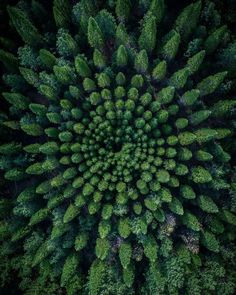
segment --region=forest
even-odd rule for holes
[[[7,295],[236,295],[236,133],[236,0],[51,0],[1,0],[0,11],[0,294]]]

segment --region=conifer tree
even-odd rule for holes
[[[140,49],[144,49],[149,53],[150,53],[154,50],[156,43],[156,37],[157,33],[156,24],[156,19],[153,15],[148,13],[144,18],[142,27],[141,34],[139,38],[139,45]]]

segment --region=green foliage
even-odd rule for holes
[[[193,74],[198,71],[204,59],[205,55],[205,51],[203,50],[199,52],[195,54],[195,55],[188,59],[187,64],[187,65],[189,69],[191,74]]]
[[[178,89],[180,89],[184,87],[187,81],[188,77],[190,73],[190,72],[189,68],[183,68],[174,73],[170,78],[170,85]]]
[[[76,272],[77,267],[79,262],[78,257],[76,254],[71,254],[71,255],[67,257],[64,263],[61,276],[61,286],[65,286],[69,282],[71,278]]]
[[[212,1],[190,1],[188,6],[183,8],[184,3],[178,3],[178,10],[169,1],[157,0],[81,0],[77,1],[59,0],[46,1],[21,1],[14,7],[8,7],[10,22],[1,39],[0,61],[3,65],[1,91],[2,107],[0,117],[0,166],[2,178],[0,182],[1,285],[10,286],[15,275],[23,294],[149,295],[200,294],[233,295],[235,291],[235,228],[236,224],[233,161],[236,101],[233,96],[235,88],[235,41]],[[5,16],[5,0],[0,5],[0,15]],[[8,39],[6,35],[18,33],[21,38]]]
[[[154,238],[152,237],[148,237],[146,241],[144,243],[144,252],[145,256],[149,259],[151,263],[154,263],[157,259],[157,255],[158,247],[156,242]]]
[[[116,6],[115,11],[117,16],[120,21],[125,20],[127,20],[130,14],[130,9],[131,7],[130,0],[117,0],[116,2]]]
[[[200,166],[199,166],[192,168],[192,178],[195,183],[207,183],[211,181],[212,179],[212,177],[210,173],[204,168]]]
[[[200,225],[198,220],[195,215],[194,215],[189,212],[185,212],[183,216],[183,222],[186,226],[188,228],[194,231],[200,231]]]
[[[75,59],[75,67],[78,74],[83,78],[89,77],[91,75],[91,71],[88,65],[84,59],[80,56],[77,56]]]
[[[88,239],[88,235],[84,232],[81,233],[76,237],[75,242],[75,249],[76,251],[80,251],[81,249],[85,248],[86,244],[87,246]]]
[[[104,239],[97,239],[96,244],[95,252],[97,257],[102,260],[103,260],[107,257],[109,253],[110,247],[109,241],[108,241]]]
[[[127,218],[123,219],[120,219],[118,226],[118,230],[120,235],[122,236],[120,237],[126,238],[130,235],[131,231],[129,219]]]
[[[92,265],[90,269],[88,286],[89,290],[89,294],[94,295],[98,295],[99,293],[100,288],[102,284],[103,278],[104,280],[105,268],[106,267],[105,264],[101,261],[99,260],[95,260]]]
[[[168,60],[169,61],[173,59],[176,55],[177,54],[180,43],[180,34],[174,30],[170,32],[164,37],[163,43],[161,47],[160,52],[164,59]]]
[[[127,243],[122,243],[119,249],[119,256],[121,264],[124,269],[128,269],[127,268],[130,263],[132,251],[131,245]]]
[[[63,218],[63,222],[66,223],[67,223],[74,219],[79,213],[80,212],[78,208],[72,204],[70,204],[65,213]]]
[[[42,208],[44,209],[41,209],[32,215],[30,219],[29,225],[32,226],[39,223],[40,222],[44,220],[48,217],[49,213],[49,210],[46,208]]]
[[[148,68],[148,57],[147,53],[145,49],[142,50],[136,55],[135,60],[135,64],[134,66],[135,68],[138,73],[144,73]]]
[[[53,13],[55,22],[58,28],[59,27],[66,27],[69,25],[70,17],[70,5],[68,0],[54,0],[53,3]]]
[[[219,210],[217,206],[212,199],[204,195],[200,195],[198,200],[199,206],[202,210],[208,213],[215,213],[219,212]]]
[[[142,49],[146,50],[149,54],[150,53],[154,50],[156,43],[156,36],[157,32],[156,27],[156,17],[151,14],[147,13],[144,18],[141,31],[141,34],[138,41],[139,43],[139,48]]]
[[[156,21],[158,25],[161,21],[164,15],[165,8],[165,4],[164,0],[152,0],[150,6],[149,11],[156,17]]]
[[[34,26],[25,13],[21,10],[15,7],[8,6],[8,12],[11,20],[15,28],[21,37],[24,42],[30,45],[34,46],[37,44],[42,43],[42,37],[35,26]]]
[[[39,54],[40,59],[43,64],[49,68],[53,68],[54,64],[55,66],[56,61],[56,57],[49,51],[45,49],[40,49]]]
[[[184,213],[183,207],[181,202],[176,198],[173,198],[172,202],[168,204],[170,210],[174,213],[179,215],[183,215]]]
[[[206,50],[207,54],[210,54],[216,50],[222,40],[225,33],[226,33],[227,28],[228,27],[224,25],[217,29],[212,33],[209,35],[204,44],[204,46]]]
[[[201,1],[196,1],[198,2],[192,3],[185,8],[183,10],[178,17],[175,22],[175,28],[181,35],[185,39],[189,36],[196,27],[200,15],[201,9],[202,4]]]
[[[88,41],[91,47],[93,47],[97,49],[102,49],[104,45],[104,38],[101,30],[99,27],[99,26],[94,18],[90,17],[89,19],[88,28]]]
[[[224,80],[227,74],[227,72],[221,72],[214,75],[209,76],[203,80],[197,85],[197,89],[199,89],[200,93],[201,97],[202,96],[208,95],[214,92]]]
[[[75,41],[71,35],[65,30],[64,29],[60,29],[58,32],[57,41],[57,49],[60,54],[60,55],[68,57],[73,56],[77,53],[78,49],[77,45]],[[47,56],[46,58],[52,59],[54,58],[49,54],[47,52]],[[48,61],[50,62],[50,60]],[[51,62],[52,63],[53,60]]]
[[[158,63],[153,70],[152,75],[152,76],[155,80],[160,81],[165,78],[167,67],[166,61],[162,61]]]
[[[203,234],[203,245],[209,250],[213,252],[219,252],[219,243],[215,237],[215,235],[210,232],[206,231]]]
[[[26,110],[29,104],[29,99],[23,95],[19,93],[10,93],[4,92],[3,95],[6,100],[15,107],[20,110]]]

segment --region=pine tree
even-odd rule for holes
[[[144,73],[148,68],[148,56],[146,50],[142,50],[136,55],[135,60],[135,65],[134,65],[137,72],[142,73]]]
[[[185,39],[189,36],[196,27],[200,15],[201,9],[202,4],[200,0],[196,2],[189,5],[182,11],[178,17],[175,22],[175,28],[183,37]]]
[[[148,13],[144,18],[142,27],[141,34],[138,41],[139,43],[139,47],[140,49],[144,49],[149,53],[150,53],[154,50],[156,43],[156,37],[157,33],[156,26],[156,19],[153,15]]]
[[[209,35],[204,44],[204,46],[206,50],[207,54],[210,54],[216,50],[223,38],[223,37],[227,30],[227,26],[223,26],[217,29],[210,35]]]
[[[119,0],[117,1],[116,2],[116,7],[115,11],[117,16],[120,21],[125,20],[127,20],[130,14],[131,5],[130,0]]]
[[[55,22],[58,27],[68,27],[70,19],[70,5],[68,0],[54,0],[53,3],[53,11]]]
[[[24,42],[30,45],[34,46],[43,42],[42,37],[35,26],[32,23],[24,12],[19,9],[15,7],[8,6],[8,13],[13,24],[15,28],[21,37]]]
[[[200,93],[201,97],[202,96],[208,95],[214,92],[224,80],[227,74],[227,72],[223,72],[213,75],[209,76],[203,80],[197,85],[197,89],[199,89]]]
[[[151,3],[149,10],[156,18],[156,21],[158,25],[161,21],[164,15],[165,7],[165,5],[164,0],[152,0]]]
[[[102,49],[104,45],[104,38],[100,28],[99,27],[95,19],[91,17],[89,18],[88,29],[88,41],[91,47],[93,47],[97,49]]]
[[[164,38],[164,40],[160,50],[161,56],[162,54],[163,58],[169,61],[173,59],[176,55],[177,54],[180,42],[180,34],[174,30],[173,30],[167,34]]]

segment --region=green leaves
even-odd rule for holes
[[[179,141],[182,146],[190,145],[195,142],[196,138],[197,138],[196,135],[190,132],[186,131],[187,132],[183,132],[178,135],[178,137]]]
[[[56,25],[58,26],[56,27],[67,27],[69,26],[70,18],[70,11],[71,13],[70,5],[68,0],[54,0],[53,3],[53,13]]]
[[[207,183],[211,181],[212,181],[212,177],[208,170],[207,170],[204,168],[200,166],[196,167],[195,166],[192,170],[192,178],[195,183]]]
[[[200,94],[200,91],[198,89],[195,89],[185,92],[181,98],[182,103],[187,106],[191,106],[192,105],[196,102],[197,102],[197,100]]]
[[[28,18],[26,14],[21,10],[15,7],[8,6],[7,10],[13,25],[21,37],[24,42],[30,45],[35,46],[39,44],[43,41],[41,36],[37,29]]]
[[[149,63],[148,60],[148,56],[146,50],[142,50],[136,55],[135,59],[135,63],[134,66],[136,70],[138,73],[142,73],[146,72],[146,71],[148,68]]]
[[[198,201],[199,206],[204,212],[211,213],[217,213],[219,210],[217,206],[211,198],[205,195],[200,195]]]
[[[99,234],[102,239],[106,237],[107,237],[107,236],[109,233],[111,229],[111,226],[109,221],[103,220],[99,223],[99,225],[98,230]]]
[[[27,97],[19,93],[9,93],[5,92],[3,93],[2,93],[4,97],[7,101],[18,109],[21,110],[26,110],[28,107],[30,101],[29,100]]]
[[[208,231],[204,231],[202,234],[202,242],[205,247],[209,250],[213,252],[214,252],[218,253],[219,251],[219,247],[220,247],[219,243],[216,238],[215,235]]]
[[[91,75],[91,71],[86,61],[83,57],[79,56],[78,55],[75,59],[75,67],[78,74],[83,78],[90,77]]]
[[[32,216],[29,223],[30,226],[33,226],[46,219],[48,216],[50,212],[48,208],[43,208],[41,209],[32,215]]]
[[[166,74],[167,68],[167,66],[166,61],[162,61],[158,63],[153,70],[152,75],[153,79],[158,80],[156,81],[160,81],[164,79]]]
[[[165,36],[161,46],[160,52],[164,59],[168,60],[169,61],[175,58],[176,54],[177,54],[180,43],[180,34],[174,30],[172,30]]]
[[[183,215],[184,213],[183,205],[182,204],[177,198],[173,198],[171,202],[171,203],[168,204],[170,210],[174,213],[178,215]]]
[[[104,259],[108,256],[110,248],[110,244],[108,240],[104,239],[97,239],[96,244],[95,252],[97,257],[102,260],[106,260]]]
[[[40,59],[42,63],[46,66],[51,69],[56,63],[56,57],[49,51],[45,49],[40,49],[39,54]]]
[[[152,0],[151,3],[149,10],[156,18],[156,21],[158,25],[161,21],[164,15],[165,7],[165,5],[164,0]]]
[[[217,132],[216,130],[208,128],[201,128],[203,129],[199,129],[194,132],[196,136],[197,140],[199,143],[203,143],[207,142],[216,138],[218,133]]]
[[[130,264],[132,251],[131,245],[128,243],[122,243],[119,249],[119,256],[121,264],[124,269],[127,269],[128,265]]]
[[[89,237],[87,233],[86,232],[82,232],[76,237],[75,242],[75,250],[78,251],[79,251],[85,248],[88,242]]]
[[[139,47],[141,50],[143,49],[147,51],[147,53],[151,53],[154,49],[156,45],[156,37],[157,33],[156,24],[156,17],[149,13],[147,13],[144,17],[141,32],[141,34],[138,41],[139,45]]]
[[[67,223],[73,220],[80,212],[79,208],[72,204],[70,204],[65,213],[63,218],[63,222],[66,223]]]
[[[39,77],[38,76],[35,72],[30,69],[25,68],[21,67],[19,69],[21,74],[26,81],[31,85],[37,85]]]
[[[93,58],[93,62],[95,66],[102,69],[103,68],[106,66],[106,59],[104,55],[97,49],[94,50]]]
[[[55,66],[54,65],[53,70],[58,80],[59,81],[63,84],[69,84],[75,80],[75,76],[74,72],[72,68],[66,65],[64,66]]]
[[[218,47],[220,43],[221,42],[222,42],[224,36],[227,30],[227,26],[223,25],[217,29],[212,33],[211,33],[205,41],[204,46],[206,50],[206,53],[209,54],[213,53]]]
[[[196,195],[191,186],[187,185],[182,185],[180,188],[180,194],[183,198],[188,199],[193,199],[197,196]]]
[[[66,259],[63,266],[61,277],[61,286],[65,286],[76,272],[79,262],[78,256],[74,253],[74,254],[69,255]]]
[[[104,38],[102,32],[97,23],[95,19],[91,17],[89,18],[88,29],[88,41],[91,47],[93,47],[97,49],[102,49],[104,45]]]
[[[90,268],[89,275],[88,285],[89,291],[91,295],[99,295],[100,291],[100,288],[103,282],[104,276],[105,274],[106,264],[100,260],[96,259],[92,264]]]
[[[39,175],[43,173],[44,173],[44,169],[42,168],[42,164],[40,163],[35,163],[31,165],[26,169],[26,173],[29,174]]]
[[[197,218],[196,217],[196,216],[189,212],[185,212],[182,218],[183,224],[187,226],[186,227],[194,231],[200,231],[201,227],[200,228],[200,224]]]
[[[117,66],[122,67],[126,66],[128,61],[128,57],[126,49],[123,45],[120,45],[117,51],[116,56],[116,62]]]
[[[56,43],[59,54],[64,57],[70,57],[75,56],[78,51],[78,48],[77,43],[74,39],[67,31],[68,30],[60,29],[58,32],[57,39],[57,43]]]
[[[185,68],[181,69],[176,72],[171,76],[169,81],[170,85],[178,89],[180,89],[184,87],[190,74],[190,72],[189,68]]]
[[[207,119],[208,119],[211,114],[211,111],[207,110],[200,110],[202,111],[198,111],[194,113],[190,116],[190,120],[191,124],[195,126],[196,125],[200,124],[201,123]]]
[[[147,238],[144,242],[143,247],[144,245],[144,252],[145,256],[149,259],[151,263],[154,263],[157,259],[157,255],[158,247],[154,237],[147,237]]]
[[[227,74],[227,72],[221,72],[214,75],[211,75],[206,78],[199,83],[198,82],[197,88],[200,92],[200,95],[203,96],[211,94],[215,91],[224,80]]]
[[[175,88],[171,86],[167,86],[169,87],[163,88],[157,93],[157,98],[158,102],[160,102],[162,104],[167,104],[171,102],[172,102],[173,98],[174,98]]]
[[[56,154],[54,153],[58,152],[59,148],[58,144],[55,142],[49,142],[42,144],[39,148],[39,150],[40,152],[45,154],[47,155]]]
[[[204,59],[205,55],[205,51],[203,50],[199,52],[195,54],[195,55],[188,59],[187,64],[188,67],[190,71],[190,74],[193,74],[198,71]]]
[[[118,231],[121,237],[126,238],[130,235],[131,231],[130,222],[128,218],[122,218],[124,219],[120,219],[119,222],[118,227]]]
[[[117,16],[120,21],[124,21],[127,20],[130,14],[130,9],[131,7],[130,0],[117,0],[116,2],[116,6],[115,11]]]
[[[16,57],[11,53],[4,50],[0,49],[0,60],[3,64],[6,69],[10,71],[14,71],[13,72],[17,70],[18,66],[18,61]]]
[[[196,27],[200,15],[201,9],[201,5],[202,7],[201,1],[196,1],[198,2],[192,3],[183,9],[178,17],[175,22],[175,29],[180,33],[184,40],[185,39],[192,33],[192,32]]]
[[[10,155],[15,154],[21,151],[22,147],[22,144],[21,143],[11,142],[12,143],[7,143],[0,145],[0,154],[6,155]]]

